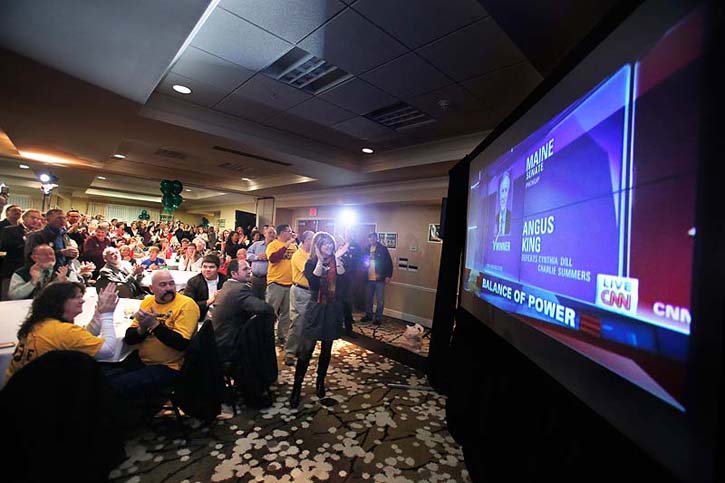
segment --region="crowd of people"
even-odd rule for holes
[[[367,307],[362,321],[382,322],[385,285],[392,275],[392,261],[387,250],[372,232],[364,250],[346,233],[337,237],[324,232],[296,234],[288,224],[255,228],[248,234],[241,228],[219,232],[213,227],[139,221],[104,220],[101,216],[87,216],[76,210],[51,209],[46,212],[9,205],[0,227],[0,251],[5,252],[0,267],[3,300],[33,299],[31,310],[18,333],[18,343],[7,375],[8,380],[26,364],[55,349],[76,350],[105,361],[122,342],[135,350],[122,361],[104,364],[104,370],[113,387],[128,400],[160,392],[174,383],[183,364],[185,352],[202,321],[211,319],[220,363],[239,361],[239,333],[249,319],[273,327],[277,345],[284,349],[284,363],[295,367],[294,384],[289,403],[293,408],[299,405],[304,377],[317,341],[322,342],[315,387],[318,398],[326,397],[325,377],[331,358],[332,342],[344,333],[353,337],[352,289],[357,272],[367,280]],[[143,299],[123,338],[117,338],[113,329],[113,313],[120,297]],[[93,320],[85,329],[72,323],[82,310],[86,288],[93,286],[99,296]],[[199,272],[189,278],[183,291],[179,291],[171,270]],[[254,403],[262,406],[270,403],[270,394],[260,394]],[[144,275],[151,278],[149,287],[142,283]]]

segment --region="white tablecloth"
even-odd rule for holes
[[[167,272],[171,274],[176,284],[177,291],[183,290],[186,286],[189,279],[201,272],[182,271],[176,270],[167,270]],[[151,282],[154,271],[148,271],[144,273],[144,276],[141,282],[141,286],[147,287],[151,285]]]
[[[16,334],[20,326],[27,316],[33,300],[25,300],[0,302],[0,342],[17,342]],[[133,299],[120,299],[115,311],[113,319],[118,342],[114,356],[104,362],[117,362],[124,359],[131,350],[121,341],[132,321],[131,317],[139,308],[141,300]],[[95,289],[89,288],[84,296],[85,302],[82,313],[76,317],[75,324],[83,326],[87,325],[93,317],[97,300],[97,295]],[[0,389],[5,385],[5,372],[10,362],[15,347],[0,350]]]

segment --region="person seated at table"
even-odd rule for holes
[[[179,260],[179,265],[178,270],[183,271],[192,271],[197,272],[201,271],[202,258],[194,244],[189,244],[186,249],[186,250]]]
[[[124,341],[128,346],[136,346],[136,350],[107,374],[112,385],[124,396],[133,400],[141,396],[152,397],[173,383],[176,379],[182,366],[185,352],[196,330],[199,317],[199,308],[192,298],[178,293],[171,272],[160,270],[154,272],[150,289],[152,293],[143,300],[130,327],[126,330]]]
[[[163,258],[159,257],[159,248],[155,246],[151,246],[148,251],[148,258],[140,262],[141,265],[150,270],[156,270],[166,265],[166,262]]]
[[[238,332],[246,321],[254,315],[259,315],[268,318],[270,325],[274,323],[275,314],[273,307],[262,300],[254,296],[249,282],[251,277],[251,269],[249,264],[246,260],[242,261],[233,260],[228,264],[229,275],[228,280],[217,294],[214,309],[214,316],[212,320],[218,350],[219,362],[225,362],[233,360],[235,356],[235,344]]]
[[[40,291],[52,282],[58,281],[61,282],[80,282],[81,280],[75,271],[71,270],[69,265],[65,265],[60,267],[54,271],[54,267],[56,262],[55,252],[53,248],[46,244],[35,245],[31,253],[31,259],[34,263],[29,266],[25,266],[20,268],[14,272],[11,278],[8,291],[8,296],[9,300],[31,299],[35,297]]]
[[[113,314],[118,303],[115,286],[109,285],[98,293],[98,300],[93,318],[85,328],[74,324],[74,320],[83,310],[85,287],[78,282],[54,282],[44,288],[33,301],[29,314],[17,333],[18,342],[6,374],[6,381],[28,363],[48,352],[55,350],[72,350],[82,352],[100,360],[111,358],[115,355],[117,341],[113,320]]]
[[[219,266],[220,262],[218,257],[213,255],[208,255],[203,258],[201,268],[201,273],[189,279],[183,293],[195,300],[200,310],[200,321],[205,319],[209,310],[214,303],[218,292],[226,281],[227,277],[219,272]]]
[[[140,283],[143,276],[144,268],[142,265],[134,265],[131,271],[123,267],[120,253],[118,249],[113,247],[108,247],[103,252],[105,264],[101,269],[96,284],[97,289],[101,289],[110,283],[116,283],[120,298],[138,298],[146,294]]]
[[[184,238],[179,242],[180,244],[181,245],[177,246],[176,253],[178,258],[181,258],[186,252],[187,247],[191,244],[190,240],[186,238]]]
[[[160,246],[160,253],[161,257],[165,260],[170,260],[175,254],[174,249],[167,238],[161,238],[159,242]]]
[[[124,269],[130,273],[133,269],[134,265],[136,265],[136,261],[133,257],[131,247],[127,245],[123,245],[118,248],[121,258],[121,265]]]

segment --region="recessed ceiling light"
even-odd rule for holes
[[[193,190],[187,188],[186,190],[185,188],[185,191],[190,192]]]
[[[366,148],[362,148],[362,152],[367,154],[371,154],[374,153],[374,150],[370,148],[364,147]]]
[[[103,176],[98,176],[97,178],[101,180],[106,180],[107,178]]]
[[[125,155],[121,154],[115,154],[111,157],[118,159],[125,159],[126,157]]]
[[[29,166],[24,164],[20,164],[19,167],[21,169],[27,169],[31,168]]]
[[[179,84],[171,86],[173,87],[171,88],[178,93],[186,95],[191,94],[192,90],[188,87],[183,85],[177,85]]]
[[[242,177],[241,180],[247,182],[252,180],[250,178]]]
[[[47,173],[41,173],[39,176],[39,180],[43,183],[47,183],[49,182],[51,178],[50,177]]]

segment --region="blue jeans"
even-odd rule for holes
[[[384,295],[385,281],[367,281],[367,291],[366,318],[373,318],[373,298],[377,299],[377,305],[374,320],[382,321],[384,306]]]

